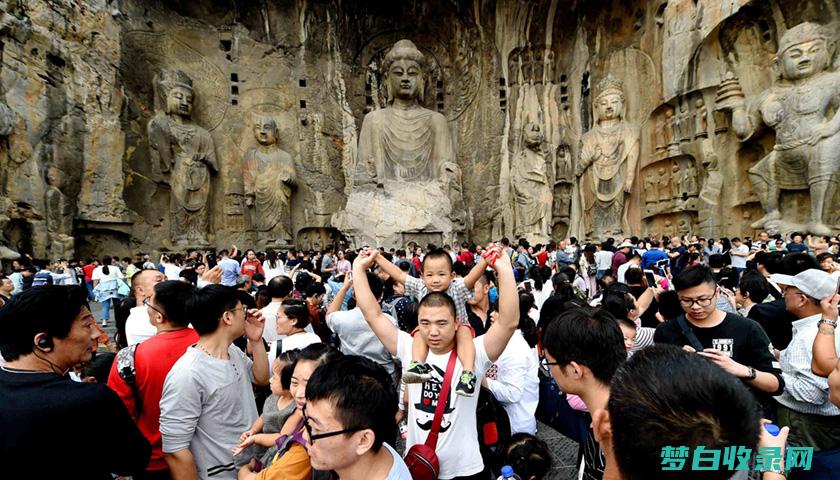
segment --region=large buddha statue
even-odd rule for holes
[[[748,140],[765,125],[775,131],[776,143],[772,151],[749,170],[750,180],[765,213],[763,217],[752,224],[752,228],[775,231],[785,227],[779,205],[781,190],[810,190],[810,212],[807,229],[814,234],[831,234],[830,229],[825,222],[827,208],[835,207],[831,204],[840,168],[840,73],[829,70],[835,50],[834,35],[825,27],[814,23],[804,22],[786,31],[781,37],[774,63],[776,83],[747,102],[736,79],[724,82],[718,96],[725,99],[716,109],[732,111],[732,129],[741,140]]]
[[[592,238],[601,239],[629,232],[626,216],[626,198],[632,188],[639,152],[639,131],[624,119],[624,110],[625,100],[622,83],[608,76],[598,84],[598,93],[594,101],[594,109],[596,113],[596,123],[592,129],[582,136],[580,150],[580,160],[577,167],[577,176],[581,178],[579,184],[583,209],[582,220],[584,234]]]
[[[155,77],[155,87],[158,103],[161,108],[149,123],[147,128],[153,161],[153,171],[170,172],[169,183],[171,188],[170,219],[171,241],[176,246],[208,246],[210,175],[218,170],[214,142],[208,131],[194,123],[191,118],[194,100],[192,81],[186,74],[178,70],[166,69]]]
[[[253,209],[252,219],[260,242],[264,244],[281,244],[290,242],[292,238],[290,231],[290,207],[292,188],[295,183],[295,165],[291,155],[277,146],[278,130],[275,120],[271,117],[259,116],[254,121],[253,132],[260,146],[248,150],[245,154],[243,161],[244,188],[246,199],[246,206]]]
[[[382,63],[383,83],[386,90],[387,106],[366,114],[362,124],[353,174],[353,185],[345,209],[334,215],[331,223],[359,244],[401,244],[405,236],[426,232],[435,243],[450,243],[465,230],[469,219],[464,207],[461,177],[447,120],[443,115],[422,106],[428,69],[425,56],[410,40],[399,40],[386,54]]]

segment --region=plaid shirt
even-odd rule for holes
[[[791,342],[785,350],[781,352],[780,360],[785,386],[784,392],[775,398],[779,403],[797,412],[802,413],[829,416],[840,415],[840,408],[832,403],[828,397],[829,390],[827,380],[811,372],[811,363],[813,355],[813,344],[818,331],[818,323],[822,314],[817,314],[799,320],[792,323],[793,335]],[[840,337],[835,337],[835,346],[840,352]]]
[[[446,292],[452,299],[455,304],[457,322],[464,324],[469,325],[468,317],[466,309],[466,302],[474,297],[474,292],[466,287],[462,278],[456,278],[450,284]],[[430,292],[423,281],[417,278],[408,275],[406,276],[405,291],[406,295],[413,296],[419,300],[423,298]]]

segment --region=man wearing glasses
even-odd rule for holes
[[[729,373],[740,379],[749,387],[764,411],[765,418],[771,418],[774,404],[770,396],[781,394],[784,388],[781,372],[773,356],[773,347],[767,335],[757,322],[736,314],[724,312],[716,307],[718,298],[721,294],[711,270],[705,266],[694,266],[686,269],[674,278],[673,283],[685,316],[670,320],[658,326],[654,336],[655,343],[674,344],[708,359]],[[693,347],[698,341],[701,349]]]
[[[142,269],[133,274],[130,280],[131,284],[131,291],[134,297],[135,305],[130,311],[129,315],[126,321],[125,330],[127,345],[132,346],[154,336],[157,332],[156,327],[151,323],[147,308],[143,300],[153,298],[155,285],[166,280],[166,278],[164,274],[155,269]]]
[[[390,374],[380,365],[364,357],[347,355],[319,368],[314,372],[306,386],[306,404],[304,416],[308,452],[313,469],[320,471],[335,471],[342,480],[410,480],[411,476],[403,460],[386,440],[394,441],[396,434],[394,419],[397,409],[397,396]]]
[[[153,337],[139,344],[120,350],[109,374],[108,386],[118,394],[143,434],[152,446],[152,455],[145,472],[134,476],[135,480],[169,478],[169,469],[163,455],[160,428],[160,401],[166,376],[176,362],[190,346],[198,341],[199,337],[195,330],[188,327],[190,320],[185,307],[192,297],[196,288],[191,284],[180,281],[164,281],[154,284],[153,295],[145,297],[138,308],[147,310],[146,317],[157,333]],[[135,276],[152,270],[140,270]],[[160,272],[153,272],[162,276]]]

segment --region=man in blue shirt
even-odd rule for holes
[[[656,267],[656,263],[662,260],[666,260],[669,258],[667,254],[659,248],[660,246],[659,242],[655,240],[650,242],[651,246],[650,250],[644,253],[642,258],[643,262],[643,269],[653,269]]]
[[[236,280],[240,273],[240,266],[238,262],[230,258],[228,250],[225,249],[219,252],[221,259],[218,264],[222,271],[221,284],[227,286],[236,286]]]

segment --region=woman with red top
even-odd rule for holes
[[[241,274],[247,276],[252,279],[254,275],[258,273],[266,276],[261,263],[257,257],[255,251],[252,249],[248,249],[246,252],[246,256],[245,260],[241,263]]]

